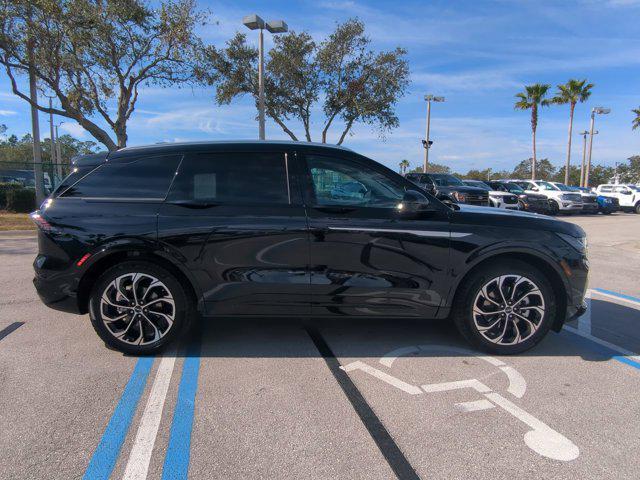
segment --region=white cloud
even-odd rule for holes
[[[77,123],[66,120],[59,128],[65,132],[77,138],[84,139],[89,135],[86,130]]]
[[[17,112],[12,110],[8,110],[0,109],[0,116],[7,116],[16,115],[17,113]]]

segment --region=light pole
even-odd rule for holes
[[[585,173],[584,187],[589,187],[589,176],[591,167],[592,151],[594,130],[595,116],[597,114],[609,114],[611,110],[610,108],[602,107],[593,107],[591,114],[590,134],[589,147],[589,151],[586,170]]]
[[[586,148],[587,136],[591,133],[587,130],[578,133],[583,137],[583,152],[581,166],[579,184],[580,187],[584,187],[584,176],[586,160]],[[596,130],[593,135],[600,133]]]
[[[256,14],[243,17],[243,24],[251,30],[259,29],[259,51],[258,82],[259,140],[265,140],[265,111],[264,88],[264,47],[263,30],[266,28],[271,34],[283,33],[288,31],[287,25],[283,20],[278,20],[266,22]]]
[[[50,152],[52,166],[54,167],[60,182],[62,179],[62,166],[59,160],[57,153],[57,148],[56,135],[54,135],[54,122],[52,108],[52,104],[53,96],[46,96],[49,100],[49,109],[50,111],[49,116],[50,130],[51,154]]]
[[[64,121],[63,121],[53,127],[55,127],[55,136],[56,156],[59,163],[60,172],[62,173],[62,160],[60,144],[59,139],[59,134],[58,127],[65,123]]]
[[[432,143],[429,138],[430,138],[430,120],[431,102],[444,102],[445,98],[441,96],[435,96],[431,94],[424,95],[424,99],[427,103],[426,133],[426,140],[422,142],[425,149],[423,171],[426,174],[429,157],[429,150]]]

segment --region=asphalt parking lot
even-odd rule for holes
[[[589,313],[522,356],[490,357],[469,350],[448,322],[344,320],[327,322],[244,320],[210,320],[174,350],[158,358],[133,358],[105,348],[85,317],[52,311],[40,303],[31,283],[36,237],[30,233],[0,234],[0,478],[198,478],[487,479],[561,478],[637,479],[640,448],[640,340],[640,215],[620,214],[609,216],[580,216],[564,218],[584,227],[589,237],[591,305]]]

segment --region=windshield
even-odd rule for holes
[[[539,186],[540,190],[546,190],[551,191],[560,190],[560,188],[558,188],[552,184],[548,182],[542,181],[538,181],[537,184]]]
[[[446,174],[440,174],[436,175],[432,174],[431,176],[435,184],[439,186],[464,186],[464,184],[461,180],[456,177],[452,175]]]
[[[561,183],[554,183],[556,184],[551,184],[553,185],[558,189],[562,191],[575,191],[575,188],[573,188]]]
[[[524,194],[524,190],[519,186],[513,183],[505,183],[507,184],[503,184],[509,192],[519,194]]]
[[[481,188],[489,190],[493,190],[493,188],[481,181],[466,181],[465,184],[466,182],[469,186]]]

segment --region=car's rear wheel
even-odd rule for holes
[[[92,290],[89,303],[90,317],[94,328],[103,341],[108,345],[127,354],[150,354],[158,352],[178,337],[188,324],[193,312],[192,302],[179,281],[167,270],[153,263],[141,261],[128,261],[117,265],[107,270],[97,281]]]
[[[546,276],[536,268],[524,262],[511,260],[475,270],[464,282],[456,296],[456,303],[453,308],[453,318],[459,331],[475,347],[496,354],[513,354],[522,352],[532,347],[544,337],[554,321],[556,306],[554,291]]]

